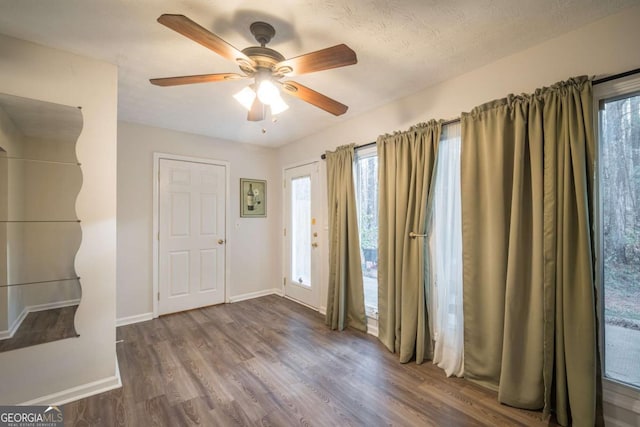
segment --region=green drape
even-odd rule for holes
[[[377,144],[379,177],[378,298],[378,336],[388,349],[399,354],[400,362],[405,363],[415,357],[417,364],[432,357],[432,343],[428,326],[424,276],[424,238],[409,238],[409,232],[426,234],[427,203],[441,130],[441,122],[432,121],[416,126],[407,131],[378,137]]]
[[[593,133],[591,83],[585,76],[538,90],[532,95],[513,96],[483,105],[462,116],[462,134],[463,144],[461,160],[465,349],[465,377],[498,390],[500,402],[521,408],[555,410],[561,425],[593,426],[596,422],[597,345],[596,336],[597,328],[593,262],[592,213],[595,143]]]
[[[339,147],[333,152],[326,151],[326,159],[328,191],[329,237],[329,266],[330,264],[326,318],[326,323],[333,329],[343,330],[347,325],[362,331],[366,331],[366,317],[364,305],[364,293],[361,263],[355,192],[353,177],[354,144]]]

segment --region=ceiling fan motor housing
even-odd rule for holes
[[[250,25],[250,30],[253,35],[260,45],[264,47],[265,45],[269,43],[271,39],[275,36],[275,31],[274,27],[267,23],[261,21],[257,21]]]
[[[275,29],[270,24],[259,21],[251,24],[250,29],[256,40],[261,45],[246,48],[241,51],[255,62],[255,69],[248,64],[239,61],[240,69],[250,76],[254,74],[261,69],[265,69],[270,71],[274,71],[275,65],[285,60],[284,56],[278,52],[265,46],[272,39],[275,34]]]
[[[243,49],[242,52],[256,63],[256,68],[264,68],[272,71],[276,64],[285,60],[284,56],[275,50],[262,46],[256,46]],[[250,75],[254,72],[247,65],[240,63],[240,67],[242,71]]]

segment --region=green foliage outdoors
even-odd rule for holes
[[[360,244],[363,249],[376,249],[378,245],[378,231],[377,216],[370,213],[365,213],[360,216],[359,220],[360,234]]]

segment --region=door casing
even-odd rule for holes
[[[190,162],[216,165],[225,167],[225,178],[226,182],[225,195],[225,227],[226,253],[224,266],[225,270],[224,279],[224,302],[229,303],[230,287],[229,255],[230,251],[230,222],[230,162],[205,158],[178,155],[166,153],[153,153],[153,232],[152,236],[153,248],[152,272],[153,276],[153,289],[152,293],[153,309],[153,317],[158,318],[159,267],[159,214],[160,190],[159,185],[160,159],[176,160]]]

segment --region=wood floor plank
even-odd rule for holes
[[[532,426],[555,425],[538,412],[520,410],[499,404],[495,393],[462,379],[446,378],[444,372],[429,362],[419,365],[412,363],[402,364],[377,339],[357,331],[334,332],[325,326],[323,317],[307,308],[276,295],[236,303],[221,305],[166,316],[150,321],[118,328],[117,337],[122,340],[117,346],[123,388],[65,405],[65,425],[74,426],[395,426]]]
[[[212,409],[207,401],[207,399],[201,396],[179,403],[177,410],[182,412],[183,419],[188,423],[184,425],[197,426],[202,426],[213,425],[214,418],[211,413]]]

